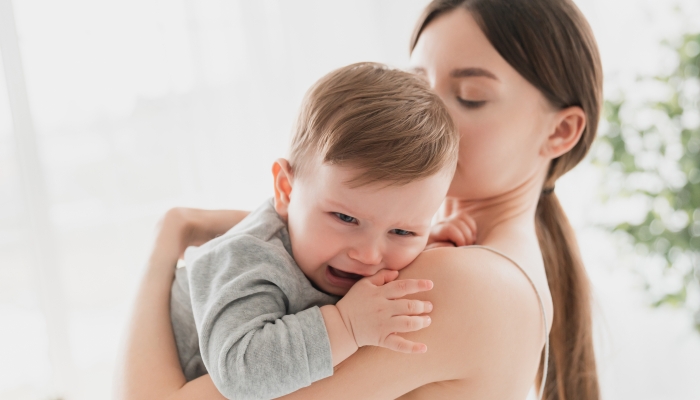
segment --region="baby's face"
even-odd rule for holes
[[[377,184],[352,188],[346,182],[355,176],[356,171],[350,168],[327,165],[320,165],[293,182],[286,214],[294,258],[306,276],[323,292],[343,296],[358,279],[375,274],[381,269],[400,270],[413,261],[426,246],[432,218],[444,199],[451,180],[450,174],[442,172],[430,177],[401,186],[387,186]]]

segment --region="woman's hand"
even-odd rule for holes
[[[235,210],[208,210],[178,207],[168,210],[159,223],[159,230],[156,242],[156,250],[159,246],[164,250],[166,249],[175,253],[178,258],[182,258],[187,247],[192,246],[199,246],[214,238],[223,234],[242,220],[250,212]]]
[[[192,398],[199,395],[208,398],[222,398],[208,376],[201,377],[185,387],[186,381],[179,362],[169,314],[171,286],[175,275],[175,264],[188,246],[200,245],[211,239],[224,233],[246,216],[248,212],[223,210],[215,211],[184,208],[175,208],[168,211],[159,222],[155,243],[137,295],[127,332],[115,383],[115,399],[139,399]]]

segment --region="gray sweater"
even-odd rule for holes
[[[187,379],[191,380],[208,372],[217,388],[226,398],[245,399],[268,399],[285,395],[331,375],[333,371],[330,344],[319,306],[335,303],[339,298],[316,290],[294,261],[287,226],[273,208],[272,201],[268,201],[225,234],[197,248],[189,248],[185,254],[185,268],[178,269],[171,293],[171,317],[181,365]]]

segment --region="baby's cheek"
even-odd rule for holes
[[[387,269],[400,270],[410,265],[425,248],[425,243],[423,243],[419,246],[417,245],[402,249],[396,256],[394,260],[392,260],[392,266]]]

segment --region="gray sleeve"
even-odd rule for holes
[[[284,277],[277,268],[268,263],[285,262],[268,257],[261,258],[261,254],[269,255],[270,249],[265,248],[255,251],[253,246],[245,246],[247,256],[252,254],[257,264],[241,266],[239,262],[247,260],[246,255],[228,252],[212,252],[196,261],[194,270],[190,271],[193,310],[199,333],[200,349],[204,363],[217,389],[227,398],[244,399],[270,399],[290,393],[332,374],[332,359],[330,344],[319,307],[313,307],[291,315],[285,315],[289,301],[280,284]]]
[[[187,273],[185,268],[177,268],[176,274],[171,290],[171,298],[170,309],[171,321],[179,358],[180,364],[188,382],[207,373],[200,355],[198,336],[192,310]]]

